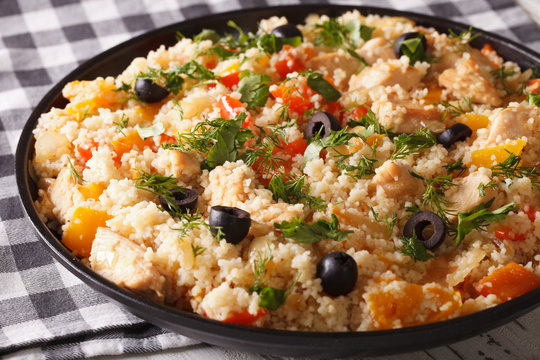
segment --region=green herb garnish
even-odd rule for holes
[[[422,128],[413,134],[402,134],[397,136],[393,139],[394,143],[395,149],[391,157],[392,160],[400,159],[404,159],[408,156],[418,154],[421,150],[429,148],[433,146],[437,143],[435,136],[430,130],[426,128]]]
[[[330,82],[323,78],[323,75],[317,72],[309,71],[307,77],[307,85],[313,90],[317,93],[323,96],[323,97],[326,102],[330,102],[337,101],[341,96],[341,94]]]
[[[289,238],[301,243],[316,243],[324,239],[331,239],[337,241],[348,240],[348,234],[354,232],[349,230],[339,230],[339,223],[336,215],[332,214],[332,222],[322,219],[308,225],[303,219],[293,218],[290,222],[286,221],[282,221],[281,223],[274,223],[274,227],[282,231],[284,237]]]
[[[448,176],[449,175],[455,175],[455,177],[459,177],[465,173],[468,169],[466,165],[464,164],[463,163],[463,158],[461,158],[456,161],[455,161],[443,166],[447,171]],[[452,173],[456,172],[456,174]]]
[[[159,135],[165,132],[165,130],[164,126],[162,122],[158,122],[153,125],[149,127],[142,128],[138,123],[135,127],[139,135],[143,140],[154,136]]]
[[[504,90],[508,95],[521,93],[523,85],[520,89],[517,90],[509,87],[506,81],[507,78],[512,76],[516,74],[517,72],[516,70],[512,68],[508,68],[504,65],[499,68],[491,71],[490,73],[496,78],[499,80]]]
[[[267,75],[256,73],[249,71],[243,71],[240,75],[239,87],[238,91],[241,95],[240,101],[247,103],[247,110],[252,109],[256,107],[265,105],[269,95],[269,87],[268,83],[270,83],[272,79]]]
[[[70,158],[68,156],[68,161],[73,182],[77,185],[82,184],[80,185],[84,184],[85,181],[82,176],[77,170],[72,163]]]
[[[540,106],[540,92],[539,94],[535,94],[530,92],[526,92],[526,98],[529,104],[538,106],[539,108]]]
[[[442,105],[447,111],[442,114],[450,114],[451,119],[467,113],[472,110],[472,105],[471,101],[469,97],[466,97],[460,100],[458,99],[456,104],[453,104],[447,101],[442,101],[437,104]]]
[[[412,67],[416,62],[428,61],[426,53],[421,40],[425,37],[423,33],[418,33],[417,37],[412,38],[405,40],[401,42],[401,52],[409,58],[409,63]]]
[[[506,160],[491,167],[493,177],[499,176],[507,179],[522,178],[526,177],[530,179],[533,187],[540,190],[540,183],[539,179],[540,175],[540,171],[535,167],[528,167],[519,165],[522,157],[509,152],[509,155]]]
[[[337,168],[345,170],[345,175],[349,176],[353,178],[359,179],[367,175],[371,175],[375,173],[375,163],[379,160],[375,159],[368,158],[363,155],[360,158],[357,165],[353,165],[344,163],[345,159],[352,155],[343,155],[337,162]]]
[[[449,35],[447,36],[451,39],[455,40],[455,46],[456,52],[464,52],[468,51],[468,44],[473,40],[481,35],[481,33],[472,34],[472,26],[469,26],[469,28],[457,34],[451,29],[448,29]]]
[[[123,129],[127,128],[129,119],[125,114],[122,114],[122,115],[121,119],[117,122],[113,122],[113,126],[114,124],[116,127],[116,131],[120,133],[124,136],[126,136],[122,129]]]
[[[480,197],[485,197],[486,195],[486,189],[492,188],[490,189],[495,189],[499,186],[498,185],[495,181],[492,180],[487,183],[488,184],[480,183],[478,187]]]
[[[205,40],[209,40],[213,42],[214,43],[216,43],[221,37],[215,30],[209,29],[203,29],[199,34],[193,37],[193,41],[196,42],[200,42]]]
[[[194,258],[196,258],[198,256],[203,254],[207,249],[198,245],[194,246],[195,245],[191,244],[191,248],[193,253]]]
[[[410,238],[402,236],[398,237],[404,246],[400,251],[403,254],[410,257],[415,261],[427,261],[434,257],[433,255],[429,253],[426,249],[418,240],[415,233],[413,231],[413,236]]]
[[[379,214],[375,212],[374,208],[370,206],[370,210],[374,218],[377,222],[382,223],[386,225],[387,235],[390,236],[397,222],[397,213],[392,213],[392,215],[390,219],[387,214],[384,220],[379,218]]]
[[[303,169],[309,160],[310,161],[318,158],[321,151],[326,148],[330,148],[335,147],[341,145],[347,145],[351,139],[359,136],[354,133],[347,132],[348,128],[346,127],[338,131],[331,130],[331,135],[327,137],[323,138],[316,138],[309,144],[304,153],[304,157],[302,167]]]
[[[489,225],[488,222],[503,220],[509,212],[518,210],[517,204],[513,202],[505,205],[493,211],[489,211],[488,208],[493,204],[494,198],[488,201],[477,206],[471,211],[460,213],[458,215],[457,233],[456,240],[456,244],[459,245],[468,233],[474,230],[485,231],[485,228]]]
[[[319,198],[309,195],[310,190],[309,186],[305,185],[305,176],[293,177],[295,176],[280,174],[275,174],[270,181],[268,188],[272,193],[275,200],[281,199],[288,203],[295,204],[300,202],[304,202],[311,208],[318,210],[323,210],[327,206],[325,201]]]
[[[422,180],[426,186],[426,190],[422,197],[422,206],[429,205],[432,211],[438,214],[451,230],[455,227],[453,223],[449,221],[448,216],[456,215],[446,208],[452,203],[444,198],[444,192],[451,187],[457,185],[452,182],[452,175],[440,176],[430,179],[421,176],[414,172],[410,171],[410,174],[415,177]]]
[[[178,184],[178,180],[172,176],[163,176],[156,173],[149,173],[143,170],[139,170],[139,177],[135,179],[135,187],[152,193],[163,198],[166,202],[171,212],[180,212],[178,207],[174,202],[174,197],[173,192],[179,191],[180,193],[184,193],[184,187],[179,185]]]

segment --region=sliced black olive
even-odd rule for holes
[[[277,27],[272,30],[271,33],[275,35],[276,37],[281,38],[286,38],[301,37],[302,39],[302,34],[295,24],[286,24]]]
[[[134,88],[135,92],[140,100],[149,103],[154,103],[162,100],[169,95],[169,91],[166,89],[155,83],[151,79],[139,78],[136,81]]]
[[[351,256],[343,252],[332,252],[322,258],[317,265],[316,276],[321,279],[321,283],[324,291],[331,296],[336,296],[345,295],[352,291],[357,281],[358,273],[357,263]]]
[[[176,190],[172,191],[173,200],[173,204],[177,206],[182,212],[190,211],[194,209],[196,206],[198,198],[198,192],[196,189],[184,188],[184,191]],[[159,196],[159,200],[161,205],[167,212],[172,210],[163,196]]]
[[[233,244],[237,244],[245,238],[249,231],[251,224],[250,213],[235,207],[219,206],[213,206],[210,211],[209,220],[210,227],[220,227],[226,241]],[[212,232],[216,234],[217,230]]]
[[[327,112],[316,112],[310,119],[308,123],[305,132],[304,137],[307,141],[311,141],[319,132],[321,137],[326,137],[331,135],[330,130],[336,131],[341,130],[341,126],[338,120],[331,114]]]
[[[442,219],[436,214],[430,211],[420,211],[411,216],[405,225],[403,231],[403,236],[410,238],[412,237],[414,232],[419,242],[427,249],[433,249],[442,243],[445,237],[446,230],[446,226]],[[424,232],[430,224],[432,228],[432,234],[426,240]]]
[[[439,143],[443,145],[447,149],[456,142],[465,140],[472,135],[472,130],[466,125],[461,123],[457,123],[443,132],[437,135],[437,139]]]
[[[420,37],[421,41],[421,44],[424,50],[424,52],[427,48],[427,42],[425,38],[421,33],[417,32],[409,32],[401,35],[397,38],[394,44],[394,52],[397,58],[401,58],[400,57],[405,54],[402,51],[402,44],[404,41]]]

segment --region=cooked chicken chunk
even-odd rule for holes
[[[500,105],[502,101],[496,89],[488,80],[485,74],[482,74],[479,64],[473,58],[469,57],[458,62],[455,68],[448,69],[441,73],[438,79],[440,85],[452,91],[455,96],[460,98],[469,97],[472,102],[477,103],[489,104],[496,106]]]
[[[410,167],[406,165],[400,164],[388,159],[380,168],[376,169],[376,173],[368,187],[368,191],[373,194],[380,189],[387,197],[392,198],[396,197],[401,198],[408,195],[414,195],[419,193],[424,189],[421,181],[410,174]]]
[[[76,186],[73,180],[71,171],[68,167],[64,167],[60,172],[53,184],[48,189],[50,200],[54,206],[53,212],[57,214],[58,218],[62,224],[66,222],[74,208],[74,204],[83,200],[80,194],[77,190]]]
[[[105,278],[119,285],[136,291],[153,293],[160,296],[165,279],[159,272],[157,268],[152,263],[145,259],[145,249],[142,247],[133,243],[128,239],[114,232],[107,228],[99,227],[92,245],[91,254],[89,260],[92,269]]]
[[[336,80],[336,85],[341,87],[337,79],[348,79],[362,68],[362,63],[348,54],[335,52],[313,57],[308,63],[308,67]],[[337,75],[338,70],[341,74]]]
[[[441,116],[437,108],[432,105],[423,105],[411,100],[391,100],[389,101],[375,101],[372,106],[372,110],[376,115],[379,122],[387,128],[397,133],[413,133],[419,129],[425,127],[435,132],[445,131],[445,125],[441,120]]]
[[[422,80],[425,73],[414,67],[406,66],[398,60],[390,60],[390,61],[378,63],[363,70],[360,74],[352,76],[349,82],[349,89],[352,90],[363,87],[364,88],[369,88],[380,85],[387,86],[398,84],[405,90],[410,90]]]
[[[366,42],[360,49],[356,51],[368,64],[372,65],[380,59],[384,61],[394,59],[396,58],[394,52],[393,48],[388,40],[382,37],[376,37]]]
[[[531,126],[527,122],[529,118],[533,117],[529,109],[521,106],[514,107],[510,107],[506,108],[494,116],[490,123],[489,130],[489,135],[487,140],[490,145],[495,145],[502,141],[504,143],[510,140],[519,138],[530,135],[532,131]]]
[[[485,196],[481,198],[479,188],[480,184],[486,184],[490,182],[491,178],[483,171],[476,171],[463,178],[457,180],[455,185],[445,192],[445,198],[451,203],[448,207],[448,209],[457,213],[462,212],[470,211],[483,202],[487,201],[495,196],[495,190],[490,188],[485,188]]]

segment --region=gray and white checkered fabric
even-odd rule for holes
[[[313,3],[322,1],[286,0],[128,0],[123,1],[93,0],[0,0],[0,355],[12,358],[67,359],[104,355],[151,352],[187,346],[198,342],[151,325],[119,308],[78,280],[52,258],[34,235],[19,203],[14,175],[14,153],[20,132],[32,109],[50,88],[66,74],[87,59],[118,43],[142,32],[182,20],[235,9],[294,3]],[[540,29],[513,0],[359,0],[339,2],[350,5],[369,5],[394,8],[441,16],[470,24],[520,42],[540,52]],[[483,357],[490,354],[489,343],[498,342],[488,333],[484,339],[484,347],[471,353]],[[528,336],[527,326],[517,322],[506,326],[507,332]],[[532,340],[531,353],[521,353],[532,358],[539,355],[538,341]],[[436,358],[443,358],[445,353],[459,355],[459,350],[448,347],[440,351]],[[434,354],[423,352],[424,358],[435,358]]]

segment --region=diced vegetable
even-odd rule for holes
[[[268,311],[263,308],[258,311],[258,313],[254,315],[250,314],[247,310],[242,312],[236,313],[227,318],[222,321],[226,322],[240,325],[244,325],[248,326],[251,325],[256,321],[266,315]]]
[[[306,69],[304,63],[293,53],[294,47],[290,45],[284,45],[282,49],[277,56],[278,56],[278,60],[274,65],[276,70],[283,80],[289,73],[297,71],[302,71]]]
[[[93,241],[98,228],[106,226],[106,221],[112,217],[107,214],[107,212],[84,207],[79,207],[75,209],[71,222],[67,225],[62,238],[63,243],[75,254],[84,257],[89,257]]]
[[[92,139],[89,144],[85,146],[77,145],[77,147],[76,148],[83,161],[84,165],[93,155],[92,152],[96,149],[98,148],[99,144],[97,143]]]
[[[234,86],[238,85],[240,79],[239,78],[240,72],[234,72],[222,77],[221,76],[220,82],[231,90]]]
[[[508,227],[502,227],[495,230],[494,234],[497,238],[505,240],[514,241],[521,241],[525,240],[525,236],[524,234],[515,232],[512,228]]]
[[[95,183],[91,183],[84,185],[78,185],[78,189],[79,191],[83,196],[85,200],[91,199],[98,200],[100,196],[107,187],[107,184],[102,182],[99,182]]]
[[[478,114],[465,114],[459,118],[457,122],[467,125],[473,132],[474,135],[478,129],[482,128],[486,128],[489,124],[489,119],[487,116]]]
[[[507,159],[510,154],[508,153],[512,153],[517,156],[520,155],[526,143],[527,142],[521,139],[516,139],[518,140],[513,140],[503,145],[491,147],[474,151],[471,155],[472,162],[471,163],[479,168],[480,167],[490,168],[490,167]]]
[[[540,79],[538,78],[534,79],[533,79],[527,82],[525,90],[531,93],[536,94],[540,93]]]
[[[246,113],[247,117],[242,126],[244,128],[248,127],[252,127],[254,123],[251,115],[246,109],[240,100],[234,98],[228,95],[222,95],[218,100],[218,104],[221,113],[221,117],[225,119],[233,119],[241,113]]]
[[[134,130],[125,136],[112,141],[113,148],[116,155],[114,158],[116,164],[119,165],[123,154],[130,151],[135,147],[142,151],[146,147],[154,148],[154,141],[150,138],[143,140],[139,135],[138,131]]]
[[[486,276],[478,283],[475,286],[476,291],[481,295],[486,296],[490,294],[494,294],[499,298],[504,301],[517,297],[540,286],[540,277],[524,267],[514,262],[512,262],[500,268],[495,270],[490,274]]]
[[[498,55],[496,51],[490,45],[486,43],[481,50],[481,53],[490,60],[490,62],[493,66],[493,67],[497,69],[500,68],[503,62],[502,58]]]
[[[281,104],[288,104],[289,110],[296,113],[301,114],[313,108],[314,106],[308,98],[314,94],[311,90],[308,91],[307,85],[304,84],[299,87],[293,85],[289,85],[286,83],[284,83],[275,88],[271,90],[271,94],[277,99],[281,99]]]

